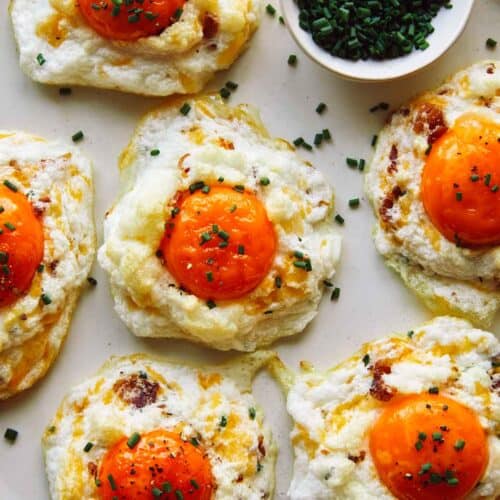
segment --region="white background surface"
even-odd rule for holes
[[[370,138],[383,125],[384,114],[370,114],[367,109],[382,100],[397,106],[417,92],[436,85],[449,74],[480,59],[500,57],[500,44],[494,52],[485,48],[486,37],[500,39],[500,0],[477,0],[469,25],[455,46],[437,64],[406,80],[381,85],[354,83],[339,79],[313,63],[300,53],[285,28],[267,14],[249,49],[227,74],[223,74],[208,88],[217,89],[229,78],[241,86],[231,98],[231,103],[248,102],[257,105],[271,133],[291,140],[301,135],[312,143],[314,133],[329,127],[335,140],[312,153],[300,152],[322,170],[334,187],[337,197],[337,210],[345,217],[343,257],[335,282],[342,290],[339,302],[330,302],[326,296],[317,318],[304,333],[274,346],[285,361],[295,368],[301,359],[307,359],[321,367],[327,367],[347,356],[362,343],[395,331],[406,331],[431,317],[421,304],[385,266],[375,250],[371,240],[372,213],[362,194],[362,174],[346,167],[345,156],[370,158]],[[198,359],[202,362],[222,360],[231,354],[215,353],[184,342],[137,340],[129,333],[115,314],[104,272],[95,265],[93,273],[99,283],[97,287],[84,293],[76,312],[70,334],[58,360],[45,379],[24,394],[0,405],[0,500],[48,499],[40,447],[40,436],[67,389],[95,372],[111,354],[126,354],[139,351],[164,354],[177,359]],[[7,13],[7,0],[0,0],[0,128],[25,130],[49,138],[71,140],[71,135],[81,129],[86,135],[80,147],[95,163],[96,221],[100,241],[102,236],[102,218],[118,191],[117,156],[127,143],[140,116],[162,101],[100,90],[74,88],[71,97],[59,97],[58,89],[35,84],[21,73]],[[280,445],[277,473],[276,499],[285,499],[291,472],[292,455],[288,441],[290,425],[280,390],[267,375],[261,374],[256,383],[256,396],[267,411],[267,418]],[[10,446],[2,437],[6,427],[13,427],[20,433],[16,443]],[[352,196],[362,198],[360,209],[350,210],[347,203]],[[328,110],[321,117],[314,112],[320,100],[328,104]],[[286,64],[290,53],[297,53],[299,61],[295,69]],[[498,320],[495,332],[500,332]]]

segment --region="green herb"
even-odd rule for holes
[[[43,273],[45,267],[44,264],[40,264],[37,268],[37,272],[39,273]]]
[[[72,94],[72,89],[68,87],[61,87],[63,88],[59,88],[59,95],[63,96],[67,96]]]
[[[325,110],[326,112],[327,106],[325,103],[321,102],[321,104],[320,102],[316,108],[316,113],[320,114],[320,115],[324,113]]]
[[[129,438],[127,442],[127,446],[131,449],[132,449],[136,446],[140,439],[140,434],[136,432],[134,432]]]
[[[472,174],[474,175],[471,175],[470,180],[473,182],[477,182],[479,180],[480,176],[476,174]]]
[[[427,434],[423,432],[419,432],[418,435],[418,439],[422,441],[425,441],[427,437]]]
[[[276,9],[271,4],[267,4],[266,9],[266,11],[269,15],[274,16],[276,12]]]
[[[339,225],[343,225],[345,221],[343,217],[339,214],[336,214],[335,216],[335,220]]]
[[[239,85],[236,83],[232,81],[228,81],[227,83],[226,81],[226,86],[229,90],[233,91],[237,90],[237,89]]]
[[[230,208],[230,210],[229,208],[230,213],[234,213],[235,210],[236,212],[237,206],[238,205],[233,204]]]
[[[320,146],[323,140],[323,134],[321,133],[316,133],[313,141],[315,146],[318,147]]]
[[[221,176],[216,180],[220,183],[224,182],[224,177]]]
[[[270,183],[270,179],[267,177],[262,177],[260,180],[260,185],[264,186],[268,186]]]
[[[275,284],[276,288],[280,289],[282,286],[282,278],[280,276],[276,276],[278,277],[275,277]]]
[[[461,192],[456,192],[455,194],[457,202],[458,201],[462,201],[463,196]]]
[[[350,208],[355,208],[359,207],[360,203],[360,202],[359,198],[352,198],[354,199],[350,199],[348,203]]]
[[[160,154],[160,150],[158,149],[154,149],[150,151],[150,155],[153,156],[158,156]]]
[[[113,474],[108,474],[108,476],[107,477],[112,490],[115,491],[116,491],[117,487],[116,483],[112,475]]]
[[[298,138],[293,141],[293,143],[296,147],[300,147],[304,142],[304,139],[301,137]]]
[[[430,393],[428,394],[439,394],[439,388],[435,386],[434,386],[430,388],[429,388],[428,392]]]
[[[499,185],[497,184],[495,184],[491,189],[492,192],[497,192],[499,189]]]
[[[43,55],[44,54],[39,53],[36,58],[39,65],[42,66],[46,61],[46,60]]]
[[[411,339],[414,335],[414,331],[412,330],[407,332],[407,337]]]
[[[240,245],[242,244],[238,245],[238,249],[237,251],[239,255],[243,255],[245,254],[245,250],[244,245]]]
[[[11,222],[7,222],[3,224],[5,225],[4,226],[12,232],[16,230],[16,228]]]
[[[334,288],[334,290],[333,290],[330,298],[332,301],[337,300],[339,299],[340,295],[340,288],[336,287],[338,288]]]
[[[96,279],[90,276],[87,278],[87,282],[93,287],[97,286],[98,283]]]
[[[489,185],[491,181],[491,173],[490,175],[489,173],[484,176],[484,183],[486,186],[490,186]]]
[[[52,301],[49,295],[45,293],[42,293],[41,297],[41,301],[42,301],[44,305],[48,305],[52,303]]]
[[[209,309],[213,309],[216,308],[216,303],[212,300],[211,299],[207,301],[206,304]]]
[[[371,142],[371,146],[374,147],[376,146],[378,139],[378,135],[373,135]]]
[[[221,89],[220,89],[219,93],[220,95],[223,99],[227,99],[230,97],[231,93],[231,91],[225,87]]]
[[[18,436],[18,431],[15,430],[11,428],[7,428],[4,434],[4,438],[8,441],[12,443],[14,443],[16,440]]]
[[[460,451],[464,449],[466,443],[465,442],[463,439],[459,439],[455,442],[454,447],[454,448],[456,451]]]
[[[239,192],[244,192],[245,188],[243,185],[236,185],[232,188],[236,191]]]
[[[226,416],[222,416],[220,420],[219,425],[221,427],[226,427],[227,425],[227,418]]]
[[[6,252],[0,251],[0,264],[7,264],[7,263],[9,259],[9,254]]]
[[[346,159],[346,163],[349,167],[353,168],[357,168],[358,166],[358,162],[357,160],[353,158],[347,157]]]
[[[290,54],[287,61],[289,66],[296,66],[297,64],[298,58],[297,60],[297,55],[293,54]]]
[[[254,407],[250,407],[249,410],[249,418],[252,420],[254,420],[256,416],[256,409]]]
[[[153,496],[158,498],[159,496],[160,498],[163,493],[159,488],[155,487],[153,487],[152,492],[151,490]]]
[[[364,366],[368,366],[369,362],[370,362],[370,358],[369,354],[365,354],[362,359],[362,361],[364,365]]]
[[[83,451],[87,453],[88,452],[92,449],[94,445],[93,444],[92,442],[87,442],[83,449]]]
[[[419,440],[419,441],[416,442],[415,445],[416,450],[419,451],[423,448],[423,442]]]
[[[167,481],[162,484],[162,491],[166,493],[172,492],[171,491],[172,487],[170,482]]]
[[[432,467],[432,464],[428,462],[429,463],[425,463],[421,466],[421,470],[419,471],[419,475],[422,475],[430,471]]]
[[[433,431],[432,436],[433,441],[441,441],[443,438],[443,434],[440,432],[434,432]]]
[[[172,17],[173,17],[174,20],[179,20],[182,15],[183,11],[183,9],[181,8],[177,8]]]
[[[193,437],[190,439],[190,443],[194,446],[196,447],[199,446],[199,442],[197,438],[196,437]]]
[[[358,168],[360,171],[364,171],[365,166],[366,162],[365,159],[360,159],[358,164]]]
[[[443,479],[439,474],[435,473],[431,473],[430,476],[430,483],[433,484],[437,484],[441,483]]]
[[[130,14],[127,19],[128,21],[128,23],[135,23],[139,22],[139,14],[137,13],[132,13],[134,14]]]
[[[72,141],[75,142],[81,141],[84,137],[84,134],[81,130],[72,135]]]
[[[179,490],[175,490],[175,494],[176,500],[183,500],[184,498],[184,497],[183,493]]]
[[[218,235],[222,240],[227,241],[228,241],[230,236],[229,235],[226,231],[222,231],[222,230],[218,232]]]
[[[323,129],[322,133],[323,137],[324,140],[327,141],[331,140],[331,134],[329,130],[330,129]]]
[[[190,193],[194,193],[195,191],[200,190],[205,186],[205,183],[202,181],[198,181],[194,183],[192,183],[189,187],[189,189]]]
[[[495,39],[489,38],[486,41],[486,46],[491,49],[492,49],[496,48],[497,44],[497,41]]]
[[[201,235],[200,242],[200,246],[204,245],[206,243],[211,240],[211,235],[207,232],[203,232]]]
[[[447,479],[447,484],[453,486],[455,486],[459,484],[459,479],[457,478],[451,478]]]
[[[146,11],[144,14],[144,15],[149,21],[153,21],[158,18],[159,14],[156,14],[150,11]]]
[[[3,184],[9,189],[14,192],[17,192],[18,190],[17,186],[14,184],[9,180],[4,180]]]
[[[186,102],[182,106],[179,110],[182,115],[187,116],[191,109],[191,108],[190,104]]]
[[[191,478],[190,483],[196,491],[197,490],[200,488],[199,485],[195,479],[192,479]]]
[[[205,185],[201,188],[201,192],[205,194],[208,194],[210,191],[210,187],[209,185]]]

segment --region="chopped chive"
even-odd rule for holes
[[[200,242],[200,246],[204,245],[206,243],[211,240],[212,237],[211,236],[208,232],[203,232],[201,235]]]
[[[3,224],[5,225],[4,226],[12,232],[16,230],[16,228],[11,222],[7,222]]]
[[[190,439],[190,443],[194,446],[196,447],[199,446],[199,442],[197,438],[196,437],[193,437]]]
[[[407,332],[407,337],[411,339],[414,335],[414,331],[412,330],[411,330]]]
[[[433,441],[441,441],[443,438],[443,434],[440,432],[434,432],[433,431],[432,436]]]
[[[418,435],[418,439],[422,441],[425,441],[427,437],[427,434],[424,432],[419,432]]]
[[[431,394],[439,394],[439,388],[435,386],[431,387],[430,387],[428,391]]]
[[[284,20],[283,16],[279,16],[279,20],[280,24],[284,25],[285,24],[285,20]]]
[[[231,95],[231,91],[228,89],[224,87],[225,88],[220,89],[219,93],[222,98],[224,99],[228,99]]]
[[[17,192],[18,190],[17,186],[14,184],[9,180],[4,180],[3,184],[9,189],[14,192]]]
[[[195,191],[200,190],[205,186],[205,183],[202,181],[198,181],[194,183],[192,183],[189,187],[189,189],[190,193],[194,193]]]
[[[419,471],[419,475],[421,475],[425,474],[425,473],[430,471],[432,467],[432,464],[428,462],[426,463],[425,463],[421,466],[421,470]]]
[[[44,54],[39,53],[36,58],[39,65],[42,66],[46,61],[46,60],[43,55]]]
[[[331,134],[329,129],[323,129],[322,132],[323,138],[326,142],[327,141],[331,140]]]
[[[369,354],[365,354],[362,359],[362,361],[364,365],[364,366],[368,366],[369,362],[370,362],[370,358]]]
[[[470,180],[473,182],[477,182],[479,180],[480,176],[476,174],[472,174],[474,175],[471,175]]]
[[[235,211],[236,211],[237,207],[237,205],[233,204],[230,208],[229,210],[231,214],[232,213]]]
[[[353,158],[347,157],[346,160],[346,164],[350,167],[354,168],[358,167],[358,162],[357,160]]]
[[[459,439],[455,442],[454,447],[454,448],[456,451],[460,451],[464,449],[466,443],[465,442],[463,439]]]
[[[463,197],[463,196],[461,192],[456,192],[455,194],[457,202],[458,201],[462,201]]]
[[[152,495],[157,498],[161,497],[163,493],[159,488],[155,487],[153,487],[153,489],[151,491]]]
[[[88,452],[92,449],[94,445],[93,444],[92,442],[87,442],[83,449],[83,451],[87,453]]]
[[[497,184],[495,184],[491,189],[492,192],[497,192],[499,189],[499,185]]]
[[[376,146],[378,139],[378,135],[373,135],[371,142],[371,146],[374,147]]]
[[[232,81],[228,81],[227,83],[226,81],[226,86],[229,90],[233,91],[237,90],[237,89],[239,85],[236,83]]]
[[[453,486],[455,486],[459,484],[459,480],[460,479],[452,477],[454,478],[448,478],[447,480],[447,484]]]
[[[201,192],[205,194],[208,194],[210,191],[210,187],[209,185],[205,185],[201,188]]]
[[[365,159],[360,159],[358,165],[359,172],[360,171],[364,171],[364,170],[366,163]]]
[[[242,245],[238,245],[238,254],[240,255],[244,255],[245,253],[245,247]]]
[[[220,176],[221,177],[218,177],[217,181],[220,183],[224,182],[224,177]]]
[[[196,480],[191,478],[190,483],[193,487],[196,490],[200,489],[200,487]]]
[[[497,41],[496,40],[491,38],[487,38],[486,42],[486,46],[491,49],[494,49],[496,47],[497,43]]]
[[[162,484],[162,491],[166,493],[167,493],[171,492],[172,488],[171,483],[167,481]]]
[[[489,173],[484,176],[484,183],[486,186],[490,186],[489,185],[491,181],[491,176],[492,178],[491,173],[490,175]]]
[[[333,289],[332,293],[330,298],[332,301],[337,300],[339,299],[341,290],[341,289],[337,287]]]
[[[294,257],[298,258],[299,259],[303,259],[304,257],[304,256],[303,252],[299,251],[297,251],[297,250],[293,252]]]
[[[220,420],[219,425],[221,427],[226,427],[228,422],[227,419],[227,417],[223,415]]]
[[[81,130],[72,135],[72,140],[73,142],[77,142],[83,139],[84,138],[84,134]]]
[[[218,232],[218,235],[222,240],[227,241],[228,241],[230,236],[229,235],[226,231],[222,231],[222,230]]]
[[[275,277],[275,284],[276,288],[280,289],[282,286],[282,278],[280,276],[276,276],[278,277]]]
[[[264,186],[268,186],[270,183],[270,179],[267,177],[262,177],[260,180],[260,185]]]
[[[323,134],[321,133],[316,133],[313,141],[315,146],[318,147],[320,146],[323,141]]]
[[[179,20],[182,15],[183,11],[183,9],[179,7],[179,8],[176,9],[173,15],[173,19],[176,21]]]
[[[290,54],[288,58],[287,62],[289,66],[296,66],[298,61],[297,56],[296,54]]]
[[[343,217],[339,214],[336,214],[335,216],[335,220],[339,225],[343,225],[345,221]]]
[[[211,271],[207,271],[209,272],[206,272],[206,278],[208,282],[213,282],[213,273]]]
[[[360,202],[359,198],[352,198],[354,199],[350,199],[348,203],[350,208],[355,208],[359,207],[360,203]]]
[[[220,248],[225,248],[229,246],[229,243],[227,241],[223,241],[218,244],[219,249]]]
[[[184,500],[184,496],[182,492],[183,491],[177,490],[175,490],[175,494],[176,500]]]
[[[299,137],[293,141],[293,143],[296,147],[300,147],[304,142],[304,139],[301,137]]]
[[[127,442],[127,446],[131,449],[132,449],[136,446],[140,439],[140,434],[136,432],[134,432],[129,438]]]
[[[129,24],[130,22],[131,24],[139,22],[139,14],[137,13],[132,13],[134,14],[130,14],[127,19]]]
[[[191,108],[190,104],[186,102],[182,106],[179,110],[182,115],[187,116],[188,113],[190,112]]]
[[[316,112],[317,113],[321,115],[322,114],[326,111],[327,107],[327,106],[324,102],[320,102],[322,103],[319,103],[315,110]]]
[[[158,149],[154,149],[150,151],[150,155],[153,156],[158,156],[160,154],[160,150]]]
[[[216,303],[212,300],[211,299],[207,301],[206,304],[209,309],[213,309],[216,308]]]
[[[4,439],[5,439],[10,442],[13,443],[15,442],[18,436],[18,431],[15,430],[11,428],[7,428],[5,431],[4,435]]]
[[[115,491],[116,491],[117,487],[116,483],[112,474],[108,474],[107,478],[111,487],[112,490]]]
[[[415,447],[417,451],[420,451],[423,447],[423,442],[420,440],[419,440],[415,443]]]
[[[41,298],[42,301],[44,305],[48,305],[52,303],[52,301],[49,295],[45,293],[42,293]]]
[[[234,190],[238,192],[244,192],[245,188],[243,185],[235,185],[234,187],[233,185],[233,190]]]
[[[249,418],[252,420],[254,420],[256,416],[256,409],[254,407],[250,407],[249,410]]]
[[[273,5],[269,4],[267,4],[266,9],[266,11],[269,15],[274,16],[276,12],[276,10]]]

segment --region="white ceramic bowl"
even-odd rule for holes
[[[315,43],[310,34],[302,29],[299,25],[299,9],[294,0],[281,0],[281,8],[288,28],[297,43],[307,55],[322,66],[339,75],[349,79],[365,81],[387,81],[407,76],[427,66],[439,58],[453,45],[464,29],[470,16],[475,0],[454,0],[452,9],[441,9],[432,22],[435,30],[427,39],[430,45],[426,50],[415,50],[409,54],[398,58],[379,61],[375,60],[357,61],[352,61],[333,56]]]

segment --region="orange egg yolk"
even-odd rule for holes
[[[44,242],[43,226],[36,215],[32,206],[24,194],[19,193],[14,184],[6,181],[12,189],[8,188],[5,184],[0,185],[0,306],[6,306],[12,304],[30,288],[33,277],[43,258]]]
[[[191,293],[203,299],[223,300],[239,298],[256,288],[268,273],[273,263],[277,245],[277,238],[272,224],[268,218],[265,208],[255,195],[244,190],[223,186],[206,186],[204,190],[198,190],[193,193],[181,193],[175,207],[172,211],[172,218],[166,223],[166,233],[160,246],[167,268],[182,287]]]
[[[140,436],[138,443],[131,442],[131,438],[122,438],[104,455],[98,473],[97,489],[101,500],[133,500],[158,498],[163,499],[180,498],[196,500],[207,500],[211,498],[214,486],[210,463],[206,455],[199,447],[184,441],[175,433],[164,430],[155,430]]]
[[[78,5],[83,16],[91,27],[103,37],[114,40],[131,41],[144,37],[158,35],[166,28],[179,18],[186,0],[78,0]]]
[[[397,498],[403,500],[452,500],[463,499],[477,484],[485,471],[488,461],[488,448],[485,433],[477,417],[472,410],[453,400],[439,395],[421,394],[396,398],[389,403],[370,432],[370,451],[380,479]]]
[[[500,244],[500,126],[480,116],[470,113],[460,117],[452,128],[445,133],[432,147],[423,171],[422,180],[422,199],[426,211],[433,224],[448,240],[455,242],[458,246],[471,247]]]

